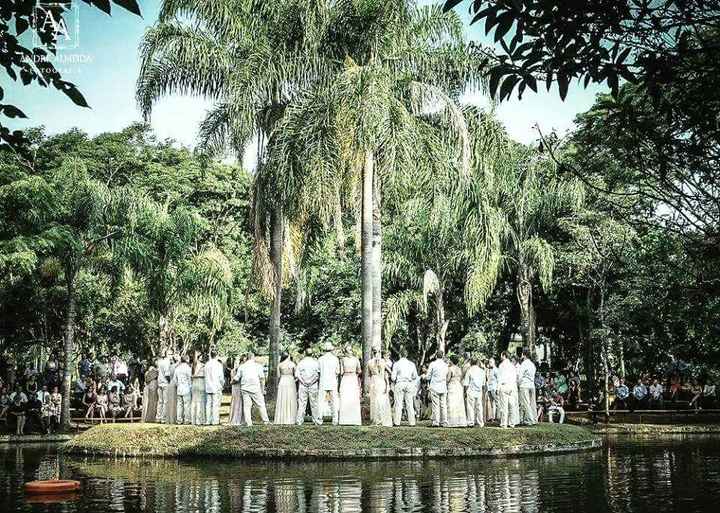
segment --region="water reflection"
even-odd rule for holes
[[[0,511],[78,511],[224,513],[285,513],[422,512],[445,513],[484,512],[650,512],[680,511],[687,513],[714,510],[720,496],[720,438],[694,437],[685,439],[668,438],[653,441],[630,439],[614,443],[605,451],[548,457],[507,460],[440,460],[430,461],[327,463],[194,462],[82,459],[59,457],[51,446],[25,446],[0,448]],[[80,499],[62,504],[28,504],[21,487],[26,480],[55,477],[82,479],[83,491]]]

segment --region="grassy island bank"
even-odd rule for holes
[[[493,427],[478,429],[434,429],[422,426],[413,428],[306,426],[255,426],[251,428],[228,426],[207,427],[189,426],[165,426],[153,424],[98,425],[76,437],[64,446],[64,451],[73,454],[144,457],[188,457],[287,458],[300,457],[308,459],[401,458],[417,458],[455,456],[480,456],[495,457],[511,455],[563,452],[596,448],[602,446],[602,437],[585,428],[576,426],[544,424],[532,427],[505,430]]]

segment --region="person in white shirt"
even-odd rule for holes
[[[165,416],[166,390],[169,383],[172,378],[170,371],[171,361],[169,357],[168,351],[165,351],[163,357],[157,360],[156,365],[158,372],[158,398],[156,420],[157,422],[161,423],[165,422]]]
[[[335,426],[339,423],[339,408],[338,377],[340,374],[340,363],[338,358],[333,353],[334,348],[332,344],[328,342],[324,348],[326,352],[318,359],[319,371],[319,379],[318,402],[324,401],[325,396],[328,392],[331,397],[331,407],[332,421]]]
[[[537,406],[535,388],[535,380],[536,368],[529,356],[529,350],[523,349],[521,362],[518,368],[518,385],[519,393],[520,423],[531,426],[537,424]]]
[[[206,425],[218,425],[220,422],[220,407],[222,400],[224,381],[224,369],[222,364],[217,358],[217,354],[214,350],[205,366],[205,380],[206,402],[206,413],[205,417]]]
[[[654,379],[653,384],[649,387],[650,399],[650,408],[662,408],[663,404],[663,394],[664,390],[663,385],[659,383],[658,379]]]
[[[303,424],[308,402],[309,400],[313,423],[317,425],[322,424],[322,419],[319,411],[318,400],[319,365],[317,360],[312,355],[312,351],[309,347],[306,351],[304,358],[301,359],[295,370],[295,376],[298,381],[298,407],[296,421],[297,426]]]
[[[259,410],[262,422],[266,425],[270,423],[268,415],[264,396],[265,384],[265,378],[263,366],[254,360],[254,353],[248,353],[246,361],[239,367],[236,373],[236,379],[240,381],[243,403],[243,416],[247,426],[252,426],[252,405],[254,404]]]
[[[406,350],[401,349],[401,358],[392,366],[391,379],[394,384],[394,424],[397,426],[401,425],[402,414],[404,403],[406,411],[409,425],[414,427],[416,423],[414,401],[416,393],[416,383],[418,376],[416,365],[407,358]]]
[[[486,422],[494,421],[497,419],[498,385],[498,372],[494,358],[489,358],[487,362],[486,373]]]
[[[180,362],[175,369],[173,379],[177,385],[176,414],[176,422],[179,424],[191,424],[191,412],[192,370],[189,364],[189,359],[187,355],[183,355]]]
[[[463,384],[466,389],[466,408],[467,422],[468,428],[476,425],[480,427],[484,427],[484,416],[483,389],[486,383],[486,371],[480,367],[478,359],[474,357],[470,359],[470,365],[465,372],[463,380]]]
[[[432,407],[432,426],[435,427],[441,426],[448,427],[447,396],[447,384],[448,364],[444,361],[444,351],[437,351],[436,360],[432,362],[428,368],[427,377],[429,385]]]
[[[501,428],[514,427],[512,411],[516,408],[515,401],[517,386],[517,372],[514,365],[508,358],[507,352],[501,352],[501,362],[498,368],[498,395],[497,414]]]

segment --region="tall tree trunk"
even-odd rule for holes
[[[498,340],[496,349],[498,354],[503,351],[508,350],[510,339],[515,332],[519,322],[520,312],[519,301],[510,301],[510,310],[504,324]]]
[[[449,322],[445,318],[444,298],[443,289],[439,289],[436,294],[436,299],[437,305],[436,309],[437,325],[437,332],[436,336],[437,350],[445,353],[446,349],[446,333]]]
[[[368,151],[365,156],[363,171],[362,190],[361,235],[361,263],[362,285],[362,333],[363,355],[363,379],[365,392],[367,392],[369,384],[368,375],[368,364],[370,360],[373,341],[373,251],[373,191],[374,157],[372,152]]]
[[[71,421],[70,404],[72,371],[75,360],[74,341],[74,335],[76,308],[76,303],[74,283],[75,275],[74,271],[67,274],[67,306],[65,332],[64,347],[64,353],[62,389],[61,425],[63,430],[69,430]]]
[[[520,330],[523,341],[523,346],[534,350],[536,337],[535,314],[532,293],[531,273],[529,269],[525,264],[521,263],[518,274],[517,295],[518,301],[520,308]]]
[[[284,223],[282,211],[278,206],[273,212],[271,234],[270,256],[272,265],[274,293],[270,326],[270,339],[268,373],[268,397],[274,397],[276,392],[274,385],[277,379],[277,368],[279,361],[280,331],[281,319],[282,281],[283,246],[284,238]]]
[[[169,321],[169,317],[167,313],[162,313],[159,317],[158,324],[159,334],[160,356],[164,356],[165,352],[170,350],[172,345],[170,332]]]
[[[373,349],[382,349],[382,323],[383,319],[382,314],[382,249],[381,251],[382,242],[381,205],[379,179],[375,173],[373,184],[373,222],[372,231],[373,239],[372,262],[373,283],[372,290],[372,345]]]

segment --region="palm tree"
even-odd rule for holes
[[[148,116],[153,103],[162,96],[176,92],[189,92],[204,96],[216,102],[200,128],[201,148],[214,155],[228,148],[241,157],[252,138],[258,139],[257,168],[253,198],[253,218],[255,226],[255,269],[264,289],[273,300],[270,328],[270,377],[271,383],[278,363],[283,277],[287,274],[288,222],[284,207],[285,198],[278,193],[273,170],[268,168],[267,144],[288,103],[296,93],[337,67],[337,63],[327,61],[319,51],[323,46],[318,35],[332,3],[313,0],[223,0],[164,0],[158,24],[146,33],[141,51],[143,64],[138,82],[138,101]]]
[[[466,170],[469,164],[469,142],[464,118],[455,99],[465,88],[479,85],[484,61],[469,53],[463,39],[460,21],[453,13],[443,13],[439,7],[417,8],[413,2],[369,2],[345,2],[345,9],[334,13],[337,33],[348,32],[337,44],[345,44],[344,67],[330,84],[318,83],[289,106],[279,126],[271,155],[273,167],[281,172],[290,210],[306,210],[320,204],[329,213],[338,202],[352,203],[359,218],[361,246],[363,362],[367,365],[372,347],[381,347],[379,327],[382,323],[380,277],[381,191],[386,189],[390,195],[411,178],[430,184],[433,172],[444,166]],[[457,149],[449,161],[441,162],[434,150],[440,143],[440,136],[428,120],[431,114],[445,121]],[[364,28],[356,34],[353,30],[352,19],[365,19]],[[307,190],[325,192],[320,196],[307,197]],[[344,200],[337,195],[339,190],[347,196]]]

